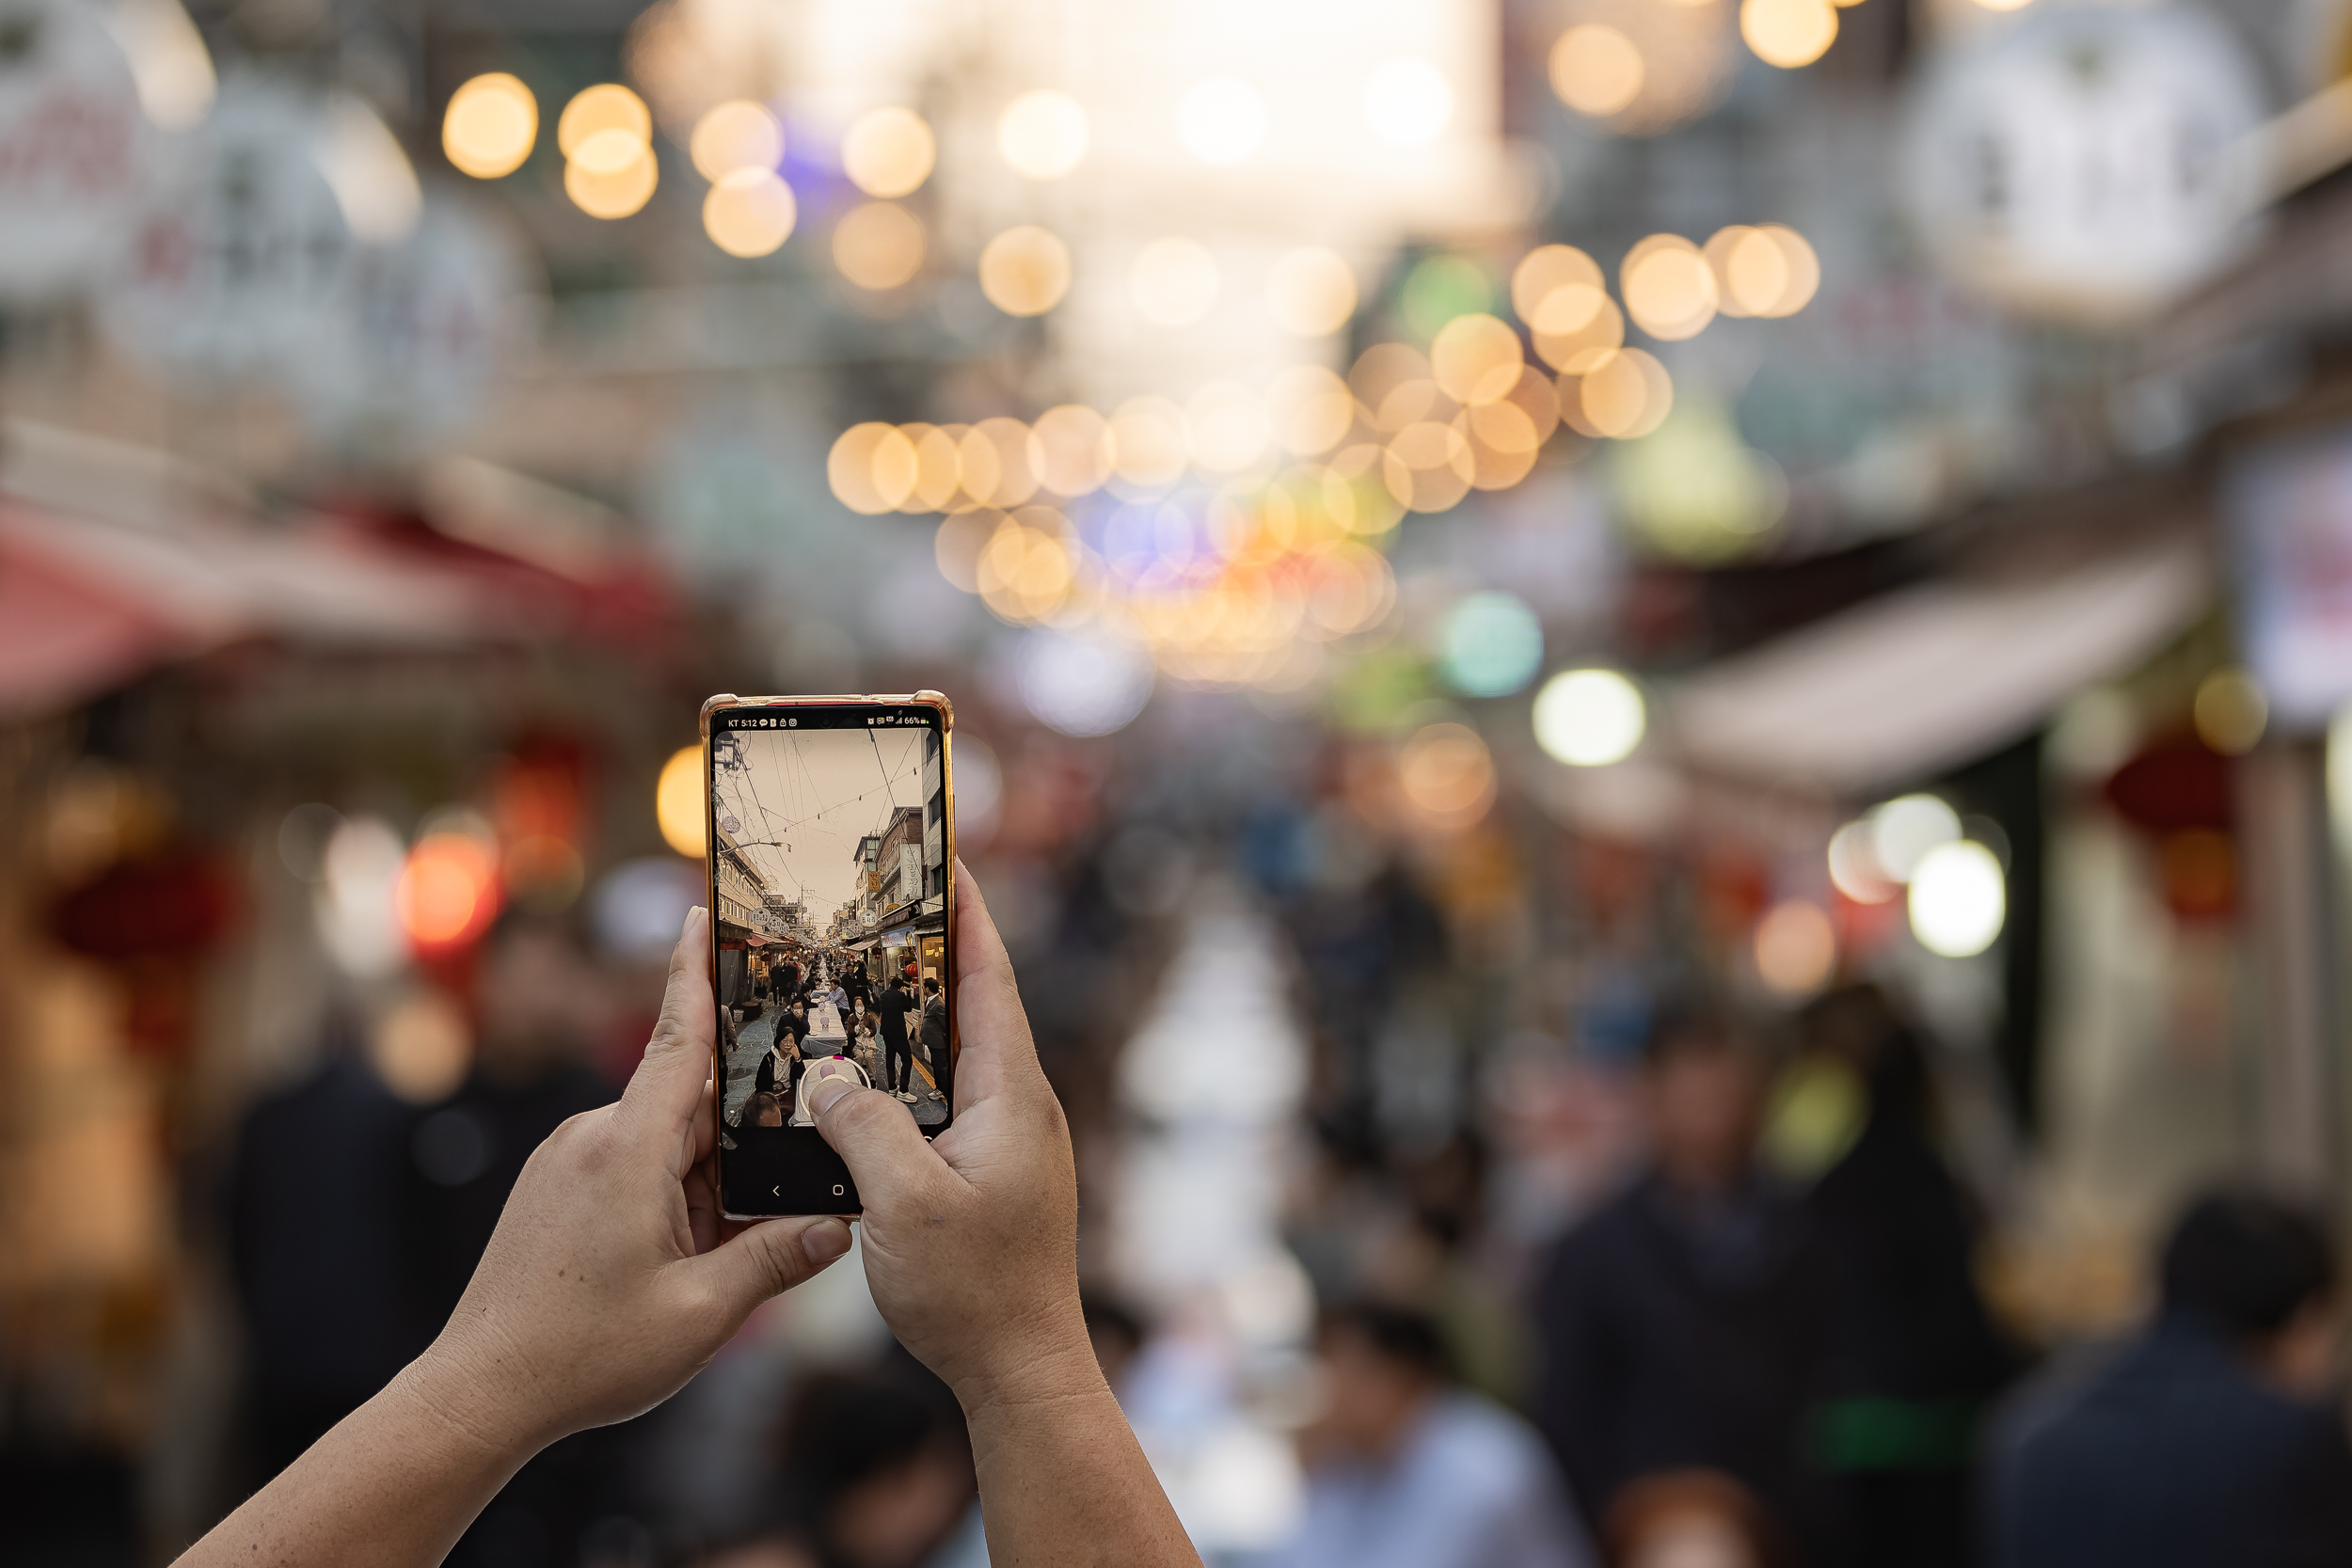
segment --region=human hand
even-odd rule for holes
[[[760,1302],[811,1276],[850,1249],[850,1231],[838,1218],[771,1219],[746,1226],[719,1217],[710,1075],[716,1018],[707,968],[708,911],[693,910],[672,958],[663,1006],[643,1059],[618,1103],[568,1118],[530,1158],[451,1323],[411,1371],[443,1411],[491,1441],[536,1447],[573,1431],[624,1419],[664,1400],[709,1360]]]
[[[955,1069],[953,1118],[947,1130],[928,1142],[902,1103],[879,1091],[828,1080],[812,1091],[818,1129],[850,1167],[864,1205],[863,1259],[873,1297],[899,1341],[953,1386],[966,1407],[1100,1389],[1101,1380],[1077,1307],[1075,1167],[1065,1117],[1039,1065],[1010,964],[975,882],[957,862],[956,997],[961,1047]]]

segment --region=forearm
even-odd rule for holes
[[[1004,1568],[1077,1568],[1081,1565],[1117,1564],[1126,1568],[1199,1568],[1200,1561],[1113,1396],[1083,1344],[1028,1380],[1031,1387],[1006,1391],[983,1402],[965,1402],[991,1560]]]
[[[535,1443],[471,1419],[464,1387],[427,1353],[184,1553],[178,1568],[295,1568],[310,1564],[362,1567],[438,1564],[471,1521],[537,1448]]]

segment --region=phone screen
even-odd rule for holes
[[[841,1080],[890,1093],[928,1135],[950,1122],[956,1050],[949,960],[951,832],[946,705],[922,702],[812,703],[782,700],[724,705],[710,715],[707,757],[711,894],[720,1066],[718,1101],[722,1205],[734,1214],[854,1212],[858,1206],[849,1174],[814,1126],[813,1090],[825,1080]]]

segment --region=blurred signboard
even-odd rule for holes
[[[41,300],[86,285],[88,276],[117,255],[135,217],[144,158],[154,135],[140,107],[135,78],[125,54],[101,20],[99,8],[77,0],[12,0],[0,21],[0,301]]]
[[[2337,710],[2352,699],[2352,430],[2339,429],[2259,450],[2237,463],[2224,480],[2223,496],[2234,557],[2241,638],[2246,660],[2269,700],[2272,723],[2283,728],[2309,731],[2324,728]]]
[[[2249,53],[2227,24],[2193,5],[2094,6],[2039,8],[2012,23],[1986,25],[1931,60],[1916,88],[1908,140],[1905,191],[1927,252],[1966,284],[2023,314],[2107,325],[2145,314],[2213,273],[2242,243],[2262,188],[2263,169],[2247,150],[2264,117],[2265,96]]]
[[[207,123],[178,142],[147,188],[151,193],[128,254],[126,270],[102,302],[102,318],[127,354],[162,371],[196,378],[230,378],[284,371],[332,334],[351,279],[354,241],[337,195],[311,152],[320,126],[300,96],[272,85],[250,81],[226,88]]]

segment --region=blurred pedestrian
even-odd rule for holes
[[[1821,1403],[1810,1421],[1809,1459],[1826,1474],[1849,1534],[1845,1548],[1855,1564],[1900,1563],[1907,1568],[1960,1568],[1974,1558],[1969,1537],[1975,1488],[1973,1464],[1979,1414],[2014,1370],[2018,1357],[1993,1323],[1973,1276],[1978,1237],[1973,1212],[1933,1140],[1933,1090],[1926,1045],[1873,986],[1853,986],[1826,996],[1807,1009],[1801,1025],[1805,1054],[1861,1087],[1864,1109],[1858,1133],[1807,1194],[1834,1282]]]
[[[952,1100],[951,1064],[949,1060],[947,1007],[939,981],[934,977],[927,977],[922,981],[923,994],[920,1037],[926,1066],[930,1069],[934,1085],[943,1099]]]
[[[1696,1469],[1734,1479],[1815,1553],[1835,1542],[1831,1505],[1801,1462],[1803,1419],[1819,1383],[1831,1279],[1810,1220],[1799,1200],[1762,1176],[1754,1163],[1764,1080],[1756,1047],[1730,1020],[1708,1011],[1664,1010],[1651,1028],[1639,1091],[1651,1147],[1649,1162],[1629,1187],[1567,1235],[1542,1268],[1534,1313],[1543,1364],[1533,1407],[1588,1518],[1605,1518],[1621,1489],[1648,1474]]]
[[[2190,1203],[2162,1254],[2160,1311],[2147,1331],[2086,1377],[2061,1378],[2026,1395],[2003,1422],[1994,1444],[1987,1533],[1995,1568],[2300,1568],[2352,1563],[2352,1460],[2340,1402],[2330,1398],[2335,1352],[2338,1272],[2324,1226],[2296,1206],[2249,1192],[2217,1192]]]
[[[895,1346],[891,1355],[874,1370],[814,1372],[793,1392],[782,1429],[767,1522],[705,1560],[702,1568],[928,1568],[980,1551],[974,1473],[965,1430],[952,1396],[938,1380]]]
[[[1319,1420],[1301,1436],[1309,1481],[1304,1516],[1293,1539],[1267,1559],[1267,1568],[1587,1568],[1592,1560],[1585,1534],[1540,1436],[1515,1415],[1455,1384],[1434,1321],[1424,1314],[1386,1305],[1356,1304],[1326,1312],[1316,1339],[1327,1404]]]
[[[396,1196],[412,1115],[359,1056],[354,1029],[338,1020],[327,1027],[323,1067],[297,1085],[262,1100],[246,1114],[236,1139],[226,1195],[230,1275],[244,1334],[242,1415],[252,1485],[274,1476],[327,1430],[375,1393],[431,1337],[402,1312],[395,1234]]]
[[[586,1066],[589,1046],[576,1011],[576,999],[593,990],[594,974],[570,927],[557,920],[509,911],[492,927],[476,958],[477,1051],[472,1072],[450,1100],[420,1115],[408,1142],[400,1192],[403,1276],[413,1323],[425,1339],[453,1311],[532,1152],[567,1118],[613,1101],[614,1088]],[[516,1540],[545,1542],[545,1561],[552,1566],[575,1562],[587,1528],[627,1511],[631,1428],[583,1432],[544,1449],[511,1481],[448,1556],[450,1568],[497,1568]]]
[[[910,1037],[906,1016],[918,1006],[906,993],[903,977],[894,974],[882,995],[876,1000],[875,1008],[886,1054],[884,1089],[902,1101],[913,1103],[918,1098],[911,1092],[913,1077]]]

